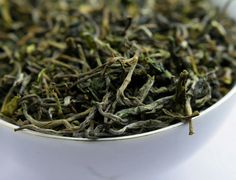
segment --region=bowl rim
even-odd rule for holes
[[[134,139],[142,137],[154,135],[173,129],[183,125],[187,123],[180,122],[163,128],[147,132],[133,135],[121,136],[117,137],[113,137],[101,138],[93,139],[77,137],[68,137],[56,135],[47,134],[39,132],[34,131],[32,130],[26,129],[19,131],[25,134],[46,138],[58,140],[81,141],[81,142],[96,141],[100,142],[103,141],[112,141],[127,140]],[[208,113],[222,104],[230,98],[235,94],[236,94],[236,85],[234,85],[228,93],[214,104],[203,111],[202,112],[201,111],[199,116],[193,118],[194,121]],[[12,129],[15,133],[14,129],[18,128],[20,126],[15,125],[4,120],[0,118],[0,128],[2,127],[6,127]]]

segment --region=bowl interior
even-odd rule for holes
[[[182,121],[173,125],[163,128],[144,133],[134,135],[130,135],[126,136],[117,137],[101,138],[95,140],[97,141],[108,141],[129,139],[141,137],[155,134],[172,129],[177,127],[183,125]],[[68,137],[53,135],[45,134],[38,132],[37,132],[30,130],[24,129],[26,130],[22,130],[23,132],[28,133],[32,135],[35,135],[48,138],[52,138],[68,140],[87,141],[93,141],[92,139],[82,138]],[[210,107],[203,111],[202,111],[198,117],[193,118],[193,121],[195,121],[200,117],[207,113],[208,113],[213,109],[219,106],[226,101],[234,94],[236,94],[236,86],[234,86],[227,95],[226,95],[216,103]],[[236,1],[232,0],[227,8],[227,11],[230,17],[236,20],[236,10],[235,12],[236,5]],[[229,0],[211,0],[213,3],[214,4],[222,8],[224,8],[227,2],[229,2]],[[18,128],[19,127],[6,121],[2,119],[0,119],[0,125],[2,125],[9,128],[14,129]]]

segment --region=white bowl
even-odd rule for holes
[[[234,100],[236,97],[236,87],[234,87],[227,95],[218,102],[203,112],[197,117],[193,119],[194,126],[196,130],[196,134],[192,136],[188,136],[188,125],[180,123],[158,130],[142,134],[123,137],[100,139],[96,141],[92,141],[80,138],[70,138],[47,135],[27,130],[16,132],[14,130],[17,126],[8,123],[2,120],[0,122],[0,179],[18,179],[31,180],[29,179],[40,180],[45,179],[51,180],[56,179],[58,180],[71,178],[81,180],[127,180],[156,179],[159,174],[169,170],[190,157],[209,140],[220,127],[228,113],[235,105]]]

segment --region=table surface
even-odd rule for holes
[[[192,157],[187,161],[166,173],[154,179],[157,180],[188,180],[186,179],[193,180],[211,180],[209,179],[216,180],[236,180],[236,171],[235,167],[236,163],[236,102],[235,107],[233,111],[225,118],[225,122],[221,128],[209,142],[207,145],[206,145]]]

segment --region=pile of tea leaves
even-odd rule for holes
[[[28,129],[43,133],[63,136],[91,138],[112,137],[137,134],[163,128],[182,121],[189,123],[189,133],[194,134],[191,119],[223,97],[233,86],[236,78],[236,26],[234,21],[227,17],[224,11],[216,8],[206,0],[149,0],[145,1],[119,0],[110,1],[102,0],[90,0],[86,1],[78,0],[0,0],[0,96],[1,118],[20,127],[16,130]]]

